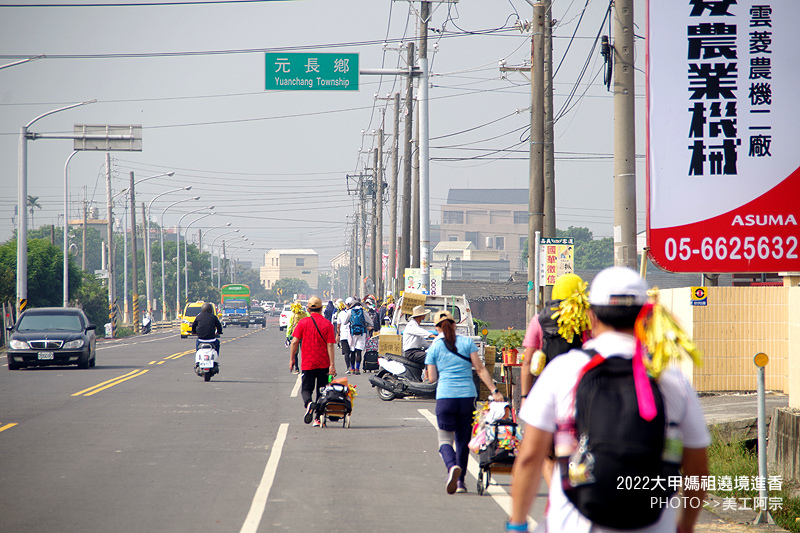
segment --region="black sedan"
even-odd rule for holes
[[[82,369],[94,367],[96,360],[96,326],[90,323],[84,312],[77,308],[35,308],[24,311],[20,316],[15,326],[7,328],[11,332],[7,355],[9,371],[28,366],[71,365],[75,364]]]

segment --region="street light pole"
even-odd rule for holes
[[[217,213],[213,212],[201,216],[197,218],[191,222],[187,225],[185,230],[186,236],[184,242],[184,268],[186,269],[184,277],[185,292],[185,296],[188,302],[188,244],[189,228],[196,222],[202,219]]]
[[[217,226],[209,229],[201,233],[201,243],[207,234],[207,233],[213,230],[231,226],[230,222],[219,226]],[[210,270],[211,284],[213,287],[213,248],[210,248],[210,262],[211,268]],[[201,251],[202,253],[202,248]]]
[[[223,233],[219,235],[212,241],[211,248],[211,284],[213,287],[213,250],[214,244],[218,238],[234,233],[238,233],[241,229],[236,229],[228,232]],[[218,254],[218,285],[219,283],[219,271],[221,268],[221,258]]]
[[[17,268],[16,291],[17,300],[16,305],[18,314],[27,308],[28,273],[27,248],[27,219],[26,215],[27,207],[27,143],[29,136],[29,128],[37,121],[47,116],[66,110],[96,102],[95,99],[55,109],[40,115],[21,128],[18,146],[18,212],[19,224],[17,238]]]
[[[66,160],[64,168],[64,214],[63,257],[63,300],[62,298],[63,307],[68,307],[69,299],[68,261],[68,233],[69,229],[68,212],[68,167],[71,160],[78,152],[74,150]]]
[[[145,259],[146,265],[146,290],[148,315],[152,317],[153,312],[152,305],[153,296],[152,291],[152,264],[151,251],[150,234],[151,208],[154,201],[160,197],[175,192],[184,191],[188,191],[192,189],[192,185],[187,187],[179,188],[168,191],[155,196],[148,204],[146,212],[146,255]]]
[[[166,279],[165,274],[164,243],[164,215],[169,208],[181,203],[192,200],[199,200],[200,196],[193,197],[180,200],[169,205],[162,211],[160,227],[161,253],[161,260],[162,278],[161,283],[162,291],[162,320],[166,320],[166,309],[167,311],[166,302],[165,283]]]
[[[177,237],[176,258],[176,316],[180,314],[181,305],[180,294],[180,248],[181,226],[182,221],[187,215],[199,212],[205,209],[213,210],[215,206],[210,206],[206,208],[199,208],[195,210],[187,212],[180,217],[177,225],[177,229],[176,233]]]

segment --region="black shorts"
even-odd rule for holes
[[[350,348],[349,343],[347,340],[343,339],[340,340],[340,345],[342,352],[342,354],[346,356],[347,355],[351,352]]]

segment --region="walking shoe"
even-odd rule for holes
[[[314,402],[310,402],[307,407],[307,410],[305,414],[303,419],[304,423],[308,424],[311,423],[314,413],[315,408],[315,404]]]
[[[319,419],[314,419],[312,426],[313,427],[321,427],[321,423]]]
[[[294,369],[290,372],[293,374],[298,374],[300,373],[298,369]]]
[[[346,374],[351,374],[351,370],[349,368],[346,372]]]
[[[361,373],[359,369],[355,369],[354,374],[358,375],[362,374]]]
[[[456,493],[466,493],[467,491],[466,485],[463,481],[459,480],[457,483]]]
[[[446,490],[448,494],[453,494],[457,491],[457,486],[462,470],[460,466],[454,465],[449,469],[448,478],[446,486]]]

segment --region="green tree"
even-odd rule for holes
[[[331,287],[331,274],[324,272],[319,272],[318,277],[318,288],[321,297],[322,291],[330,291]]]
[[[30,226],[34,228],[34,209],[36,208],[41,209],[42,207],[38,202],[39,197],[37,196],[27,195],[27,206],[31,216],[31,222]]]
[[[75,296],[77,306],[82,308],[91,322],[99,327],[101,331],[103,325],[109,321],[108,291],[106,286],[91,273],[82,270],[82,283]]]
[[[574,238],[574,269],[579,270],[600,270],[614,264],[613,249],[613,240],[610,238],[594,239],[593,233],[588,228],[571,226],[566,230],[557,229],[556,238]],[[528,241],[525,240],[521,253],[525,260],[525,265],[527,269]]]
[[[594,239],[593,234],[588,228],[571,226],[566,230],[557,230],[557,238],[573,238],[575,246],[574,251],[574,268],[577,270],[600,270],[614,264],[613,247],[613,239],[609,238]]]
[[[62,306],[63,301],[63,254],[60,246],[51,245],[49,239],[28,239],[28,307]],[[16,239],[12,239],[0,246],[0,300],[12,302],[16,301],[17,243]],[[80,268],[71,260],[68,267],[68,275],[70,288],[69,296],[72,301],[83,283]]]
[[[263,300],[267,300],[268,293],[261,283],[260,278],[260,274],[258,270],[253,268],[246,268],[240,265],[236,265],[236,281],[249,286],[251,293],[251,299]]]

